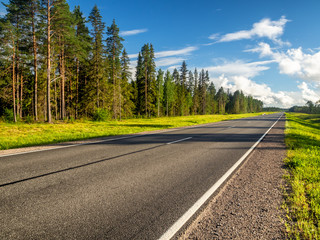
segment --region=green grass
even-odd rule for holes
[[[98,137],[120,135],[148,131],[194,125],[221,121],[254,116],[259,115],[263,113],[252,113],[248,114],[220,115],[203,115],[179,117],[166,117],[146,119],[131,119],[120,121],[95,122],[91,121],[76,121],[68,123],[62,122],[57,122],[53,124],[39,123],[34,123],[30,124],[24,123],[8,123],[0,122],[0,150],[22,147],[47,144]]]
[[[287,177],[291,189],[287,191],[287,196],[285,206],[286,211],[287,209],[287,221],[286,223],[289,239],[320,239],[320,230],[319,226],[320,214],[320,115],[296,114],[289,114],[287,114],[286,139],[286,143],[288,147],[288,155],[286,161],[287,165],[290,169],[290,173]]]

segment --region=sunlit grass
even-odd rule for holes
[[[111,136],[136,133],[141,132],[195,125],[221,121],[254,116],[259,115],[263,113],[251,113],[249,114],[219,115],[204,115],[175,117],[167,117],[144,119],[130,119],[119,121],[93,122],[94,121],[76,121],[67,123],[63,122],[55,122],[54,124],[38,123],[26,124],[28,123],[15,123],[17,124],[0,122],[0,150],[21,147],[54,143],[98,137]]]
[[[319,226],[320,214],[320,115],[296,114],[287,114],[286,141],[288,148],[288,155],[286,162],[290,170],[290,174],[288,178],[291,188],[288,193],[285,206],[287,210],[287,229],[289,237],[293,239],[320,239],[320,230]]]

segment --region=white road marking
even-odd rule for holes
[[[157,132],[154,133],[152,132],[140,135],[138,135],[128,136],[110,139],[103,140],[90,142],[76,144],[72,144],[64,146],[57,146],[51,147],[44,149],[28,151],[28,150],[21,152],[9,154],[0,155],[0,158],[10,156],[26,154],[31,153],[46,151],[57,149],[59,149],[73,147],[84,145],[99,143],[113,141],[138,137],[157,134],[159,133]],[[232,119],[234,120],[230,120],[217,122],[203,124],[190,126],[179,128],[168,129],[166,130],[161,131],[161,133],[168,132],[172,132],[181,130],[186,129],[199,128],[208,125],[222,125],[231,121],[235,121],[239,119]],[[42,145],[42,147],[44,146],[46,145]],[[82,139],[85,140],[87,139]]]
[[[193,137],[189,137],[187,138],[186,138],[178,140],[172,142],[166,143],[168,144],[179,143],[177,142],[185,141],[192,138]]]
[[[195,202],[193,206],[174,223],[159,239],[160,240],[168,240],[172,238],[183,226],[200,208],[212,195],[225,181],[237,168],[246,158],[262,140],[274,126],[279,120],[283,115],[282,113],[281,115],[278,119],[263,135],[238,161],[212,186],[200,199]]]

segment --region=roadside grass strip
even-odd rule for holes
[[[287,217],[286,226],[289,239],[320,239],[320,180],[320,115],[310,114],[292,114],[287,113],[286,138],[286,144],[288,148],[288,153],[286,161],[290,173],[286,177],[289,183],[289,188],[286,194],[286,198],[284,206],[287,211]]]
[[[41,123],[30,123],[30,124],[21,122],[17,123],[10,123],[0,122],[0,150],[10,149],[14,148],[41,145],[94,138],[130,134],[141,132],[189,126],[216,122],[257,116],[264,113],[250,113],[248,114],[216,115],[203,115],[176,117],[144,118],[128,119],[120,121],[113,120],[102,122],[97,122],[85,120],[80,120],[69,122],[57,121],[53,124]]]

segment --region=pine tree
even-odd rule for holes
[[[113,116],[116,120],[118,116],[119,115],[120,120],[121,118],[121,82],[120,73],[121,71],[120,56],[123,46],[121,42],[125,39],[119,36],[119,29],[115,22],[115,20],[113,20],[113,22],[111,26],[107,28],[107,35],[108,37],[106,41],[107,43],[107,56],[109,61],[110,67],[110,78],[112,79],[113,95]]]
[[[169,70],[167,70],[164,79],[164,87],[163,100],[166,110],[166,116],[172,115],[172,106],[174,99],[174,83],[172,77],[172,76]]]
[[[95,83],[96,94],[90,93],[93,89],[91,88],[94,86],[90,85],[88,87],[88,91],[87,91],[89,95],[88,98],[91,99],[95,97],[96,101],[96,107],[99,108],[100,106],[100,92],[102,92],[100,88],[100,85],[102,81],[103,77],[104,68],[103,49],[104,48],[102,38],[103,40],[103,33],[105,28],[105,24],[102,21],[102,17],[98,8],[96,4],[89,15],[89,20],[92,26],[91,34],[92,36],[93,41],[92,58],[91,63],[92,61],[92,73],[91,80],[96,82]]]
[[[66,78],[68,55],[70,60],[74,54],[72,52],[74,48],[75,34],[74,29],[72,25],[74,20],[66,0],[60,0],[55,2],[55,7],[54,5],[53,12],[54,16],[52,24],[52,29],[55,34],[53,39],[55,46],[55,52],[57,56],[60,82],[60,119],[62,120],[66,118],[66,96],[65,92],[66,88]],[[72,95],[71,78],[69,78],[69,84],[68,88],[71,96],[71,102],[72,100]]]
[[[214,97],[215,99],[216,90],[214,85],[212,81],[209,85],[208,89],[207,104],[207,113],[212,114],[214,114],[216,110],[215,109],[215,102]]]
[[[164,72],[160,69],[159,68],[157,76],[156,85],[157,97],[156,95],[157,101],[157,115],[159,118],[160,114],[160,111],[163,99],[163,92],[164,76]]]
[[[11,71],[11,78],[12,106],[14,121],[15,122],[17,122],[16,103],[16,91],[15,87],[16,81],[16,73],[15,75],[16,67],[16,39],[15,28],[11,23],[9,19],[7,14],[1,21],[0,30],[1,28],[1,41],[2,45],[0,49],[1,51],[1,62],[4,69],[8,69],[5,72],[9,73],[9,68]],[[6,74],[1,74],[4,75]]]
[[[156,68],[154,60],[155,59],[154,52],[152,44],[145,44],[142,48],[138,56],[136,77],[137,81],[139,105],[138,108],[138,112],[145,115],[146,117],[150,117],[151,115],[155,115],[156,112],[155,108],[156,96]]]
[[[185,61],[183,61],[180,70],[180,87],[179,96],[181,108],[180,113],[181,115],[185,115],[189,114],[189,108],[187,98],[188,100],[187,83],[187,75],[188,71],[187,69],[187,65]]]
[[[26,13],[25,10],[26,9],[24,0],[10,0],[8,4],[4,4],[5,8],[6,6],[7,13],[5,17],[6,19],[6,24],[3,25],[6,37],[5,38],[10,41],[8,42],[11,46],[12,60],[12,89],[14,120],[16,123],[17,119],[17,114],[21,119],[22,115],[23,102],[22,104],[23,93],[22,60],[23,56],[22,49],[23,47],[21,43],[24,37],[24,17]]]
[[[226,110],[225,108],[227,103],[228,99],[227,95],[224,90],[221,86],[216,95],[216,99],[218,103],[218,113],[220,114],[224,114]]]
[[[136,99],[135,103],[136,107],[136,112],[138,115],[142,115],[145,108],[144,109],[145,84],[144,72],[143,63],[143,59],[141,53],[142,52],[139,52],[137,60],[136,73],[136,81],[135,88],[137,92],[136,95]]]
[[[83,13],[80,10],[80,6],[76,6],[73,12],[74,17],[75,37],[75,50],[74,48],[76,74],[75,85],[76,91],[75,112],[75,118],[77,119],[79,114],[80,102],[86,101],[84,98],[85,92],[86,79],[88,72],[85,70],[89,67],[87,63],[89,58],[89,54],[91,51],[91,38],[89,35],[89,28],[85,25],[86,21],[85,17],[83,17]],[[80,106],[84,107],[83,105]]]
[[[134,104],[132,100],[134,96],[133,95],[132,85],[128,82],[131,80],[130,63],[130,60],[127,54],[125,48],[122,52],[121,59],[121,82],[120,105],[125,117],[127,117],[132,116],[134,107]],[[120,121],[122,115],[120,110]]]

